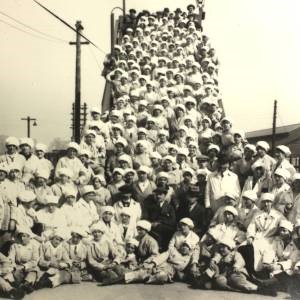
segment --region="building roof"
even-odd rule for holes
[[[263,137],[272,135],[272,128],[267,128],[269,129],[264,129],[255,131],[247,132],[246,134],[246,138]],[[300,123],[296,123],[298,124],[293,124],[284,126],[276,127],[276,134],[282,134],[289,133],[294,130],[300,127]]]

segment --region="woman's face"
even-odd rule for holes
[[[262,210],[266,212],[270,212],[272,207],[272,201],[263,201],[261,205],[262,206]]]
[[[52,244],[54,248],[58,247],[61,242],[62,242],[62,238],[57,236],[54,236],[53,238],[52,236],[51,243]]]
[[[66,198],[66,203],[70,204],[68,205],[73,205],[75,203],[76,199],[74,196],[69,196],[67,197]]]
[[[77,155],[77,150],[73,148],[69,148],[67,151],[67,156],[70,158],[75,158]]]
[[[285,183],[285,181],[283,177],[276,174],[275,173],[274,177],[276,184],[276,185],[280,186]]]
[[[137,229],[138,237],[140,238],[144,237],[147,233],[148,232],[144,229],[138,226]]]
[[[138,177],[139,181],[142,181],[143,182],[147,180],[147,173],[139,171],[138,173]]]
[[[53,213],[54,213],[57,207],[56,205],[51,203],[52,204],[48,204],[48,212]]]
[[[102,185],[100,180],[97,178],[95,178],[93,182],[93,185],[95,189],[99,189]]]
[[[110,212],[107,211],[103,213],[102,218],[104,221],[105,222],[111,222],[112,218],[113,218],[113,214],[114,213]]]
[[[234,137],[234,141],[237,145],[238,144],[242,142],[242,138],[239,134],[235,134]]]
[[[20,144],[20,149],[22,154],[27,155],[29,155],[30,154],[32,150],[30,146],[26,144],[22,144],[21,146]]]
[[[19,236],[21,244],[25,246],[29,244],[30,240],[30,235],[26,233],[20,233]]]
[[[234,216],[231,212],[227,211],[225,211],[224,214],[225,221],[229,223],[234,221]]]
[[[99,241],[103,235],[103,232],[99,230],[94,230],[92,233],[94,240],[95,241]]]
[[[276,150],[275,149],[274,157],[279,161],[281,161],[285,159],[286,158],[284,154],[285,153],[280,152],[282,151]]]
[[[14,145],[8,145],[6,146],[7,150],[8,155],[9,154],[13,154],[17,152],[17,147]]]
[[[81,235],[78,234],[73,232],[71,235],[72,237],[71,239],[73,244],[77,245],[78,244],[79,244],[82,238]]]
[[[179,228],[182,233],[187,235],[190,231],[190,229],[188,225],[183,223],[179,223]]]
[[[287,228],[279,227],[278,232],[278,234],[281,239],[285,239],[290,238],[291,234],[291,233]]]
[[[41,150],[37,150],[36,153],[37,157],[40,159],[42,159],[44,157],[45,153]]]

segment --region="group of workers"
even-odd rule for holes
[[[209,40],[195,20],[197,15],[195,5],[189,5],[187,14],[179,9],[155,14],[145,12],[127,27],[121,40],[105,63],[104,75],[112,87],[113,110],[103,113],[96,107],[91,109],[91,116],[84,127],[80,144],[71,141],[65,148],[65,154],[55,164],[47,159],[47,146],[27,138],[8,137],[5,142],[6,150],[0,157],[0,292],[10,299],[20,299],[37,289],[87,281],[97,281],[102,286],[114,284],[138,282],[150,284],[165,284],[177,281],[185,282],[198,289],[218,289],[275,296],[280,289],[295,297],[299,296],[300,256],[300,175],[289,161],[292,152],[286,145],[277,145],[274,156],[269,155],[270,147],[266,141],[258,141],[255,145],[248,143],[243,132],[234,128],[231,120],[224,116],[218,82],[218,60]]]

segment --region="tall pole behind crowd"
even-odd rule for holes
[[[274,101],[273,118],[272,135],[272,155],[274,155],[276,139],[276,129],[277,113],[277,100]]]
[[[80,142],[81,130],[81,122],[80,118],[81,108],[81,45],[86,45],[90,43],[87,41],[81,42],[81,33],[84,28],[81,24],[81,21],[77,21],[75,25],[76,29],[76,42],[71,42],[68,44],[72,45],[76,45],[76,60],[75,81],[75,95],[74,116],[74,138],[75,142],[79,143]]]

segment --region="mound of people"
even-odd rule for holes
[[[255,145],[248,143],[242,131],[234,129],[232,121],[224,116],[218,85],[218,60],[210,43],[195,20],[194,5],[189,5],[187,14],[178,9],[174,12],[165,11],[154,14],[143,12],[132,24],[105,63],[106,79],[112,83],[113,110],[102,114],[99,108],[91,108],[91,117],[84,128],[81,143],[69,142],[63,155],[54,166],[47,158],[47,146],[27,138],[8,137],[5,143],[6,151],[0,158],[0,291],[6,297],[20,299],[36,289],[96,280],[102,286],[113,284],[138,282],[150,284],[165,284],[180,280],[198,289],[214,289],[274,295],[280,290],[287,291],[297,298],[300,269],[300,175],[289,162],[290,150],[286,145],[277,145],[273,159],[268,153],[270,148],[267,142],[261,140]]]

